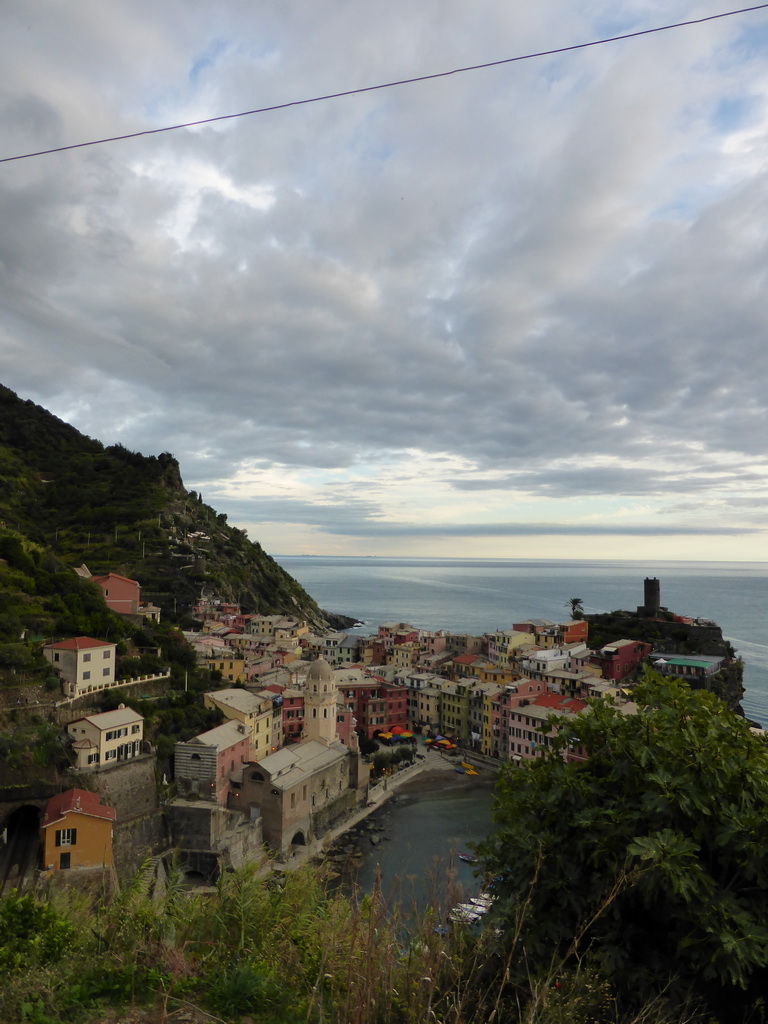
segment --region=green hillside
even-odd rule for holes
[[[301,616],[316,625],[343,621],[322,611],[297,582],[241,530],[231,527],[223,516],[184,488],[177,461],[168,453],[149,458],[118,445],[108,446],[84,435],[39,406],[0,385],[0,643],[18,643],[23,634],[43,635],[92,632],[100,636],[120,636],[120,621],[107,612],[93,585],[78,579],[72,570],[84,562],[92,572],[113,571],[140,580],[143,600],[161,605],[165,621],[183,623],[201,593],[239,602],[244,611]]]

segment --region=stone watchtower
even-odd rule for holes
[[[336,712],[338,697],[337,685],[332,668],[324,658],[318,657],[311,665],[306,677],[304,700],[304,739],[315,740],[328,744],[334,743],[337,739],[337,731]]]
[[[650,618],[657,617],[662,607],[660,603],[660,582],[658,578],[645,578],[644,583],[644,605],[637,607],[637,614],[643,617]]]

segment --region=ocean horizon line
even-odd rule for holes
[[[701,559],[677,559],[667,558],[659,559],[637,558],[556,558],[549,556],[528,557],[520,556],[448,556],[439,555],[423,556],[405,554],[381,554],[282,553],[270,555],[275,559],[285,558],[320,559],[366,559],[423,561],[478,562],[518,562],[537,563],[542,562],[584,564],[600,564],[693,565],[713,565],[768,566],[768,560],[744,559],[719,560]]]

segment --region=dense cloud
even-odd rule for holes
[[[768,359],[766,336],[768,14],[757,12],[641,38],[210,125],[0,165],[0,380],[96,437],[150,453],[172,450],[188,482],[273,549],[324,549],[324,539],[413,538],[425,553],[429,536],[471,537],[702,535],[699,557],[753,557],[755,541],[722,541],[764,528]],[[311,5],[275,0],[247,8],[233,2],[205,6],[172,0],[151,11],[135,0],[46,8],[6,5],[0,17],[7,58],[0,69],[0,157],[111,136],[491,61],[717,13],[715,1],[570,3],[465,5],[455,0]]]

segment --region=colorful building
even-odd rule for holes
[[[51,665],[55,674],[62,680],[62,688],[65,696],[72,698],[111,687],[115,685],[116,656],[116,644],[81,636],[43,646],[43,655]]]
[[[532,760],[541,756],[557,734],[557,726],[550,723],[551,718],[562,718],[580,713],[588,706],[585,701],[552,693],[547,693],[539,696],[528,705],[523,702],[510,712],[510,747],[512,760]],[[580,751],[574,750],[567,759],[583,759]]]
[[[592,665],[598,668],[602,677],[607,680],[619,681],[624,679],[637,668],[641,663],[652,651],[652,645],[637,640],[622,639],[606,645],[598,651],[593,652],[589,660]]]
[[[444,735],[464,741],[468,740],[469,728],[469,703],[472,684],[466,681],[446,681],[441,688],[440,709],[440,730]]]
[[[115,710],[83,717],[67,724],[67,733],[72,743],[78,769],[106,767],[140,756],[143,746],[143,716],[122,704]]]
[[[319,657],[311,666],[306,678],[305,701],[305,739],[241,768],[233,775],[229,807],[261,818],[264,839],[278,855],[287,858],[295,847],[304,846],[323,835],[335,822],[364,805],[367,799],[369,771],[361,762],[355,735],[351,733],[349,746],[340,742],[337,730],[338,692],[335,675],[326,660]]]
[[[287,744],[297,742],[302,738],[304,723],[304,691],[293,688],[286,688],[282,694],[283,699],[282,708],[282,723],[284,739]]]
[[[50,798],[46,804],[40,832],[43,870],[56,871],[84,868],[106,867],[112,864],[112,832],[116,814],[115,809],[101,804],[98,794],[74,788]]]
[[[255,694],[243,689],[230,688],[205,693],[203,699],[204,706],[208,708],[218,708],[228,721],[237,721],[243,723],[249,730],[251,741],[251,755],[255,760],[267,756],[275,746],[273,735],[273,717],[274,703],[272,694],[266,695]],[[277,746],[283,745],[281,736]],[[281,720],[282,714],[281,708],[279,714]]]
[[[240,721],[228,721],[185,742],[175,744],[174,755],[175,779],[180,792],[185,795],[212,801],[226,806],[229,789],[229,776],[238,767],[251,759],[251,735],[248,726]]]
[[[407,727],[408,722],[407,709],[407,692],[405,687],[398,683],[391,683],[374,675],[368,676],[348,670],[339,677],[338,686],[344,704],[351,712],[357,723],[358,732],[370,739],[378,732],[388,732],[395,726]]]
[[[222,679],[231,682],[242,682],[246,677],[245,657],[229,648],[226,652],[222,651],[205,658],[204,664],[210,672],[219,671]]]

